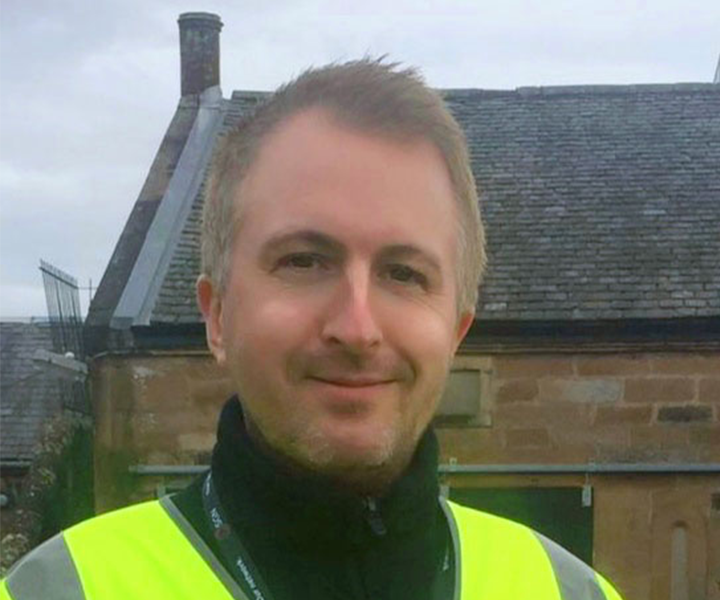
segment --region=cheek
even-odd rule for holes
[[[297,298],[289,300],[281,297],[269,300],[267,297],[258,302],[256,310],[252,313],[255,322],[253,328],[261,339],[265,339],[268,343],[272,342],[283,348],[287,348],[299,343],[305,342],[310,335],[317,329],[316,322],[317,309],[312,302]]]
[[[309,303],[295,300],[289,301],[281,297],[265,295],[261,298],[257,294],[245,296],[247,301],[237,306],[228,319],[227,329],[232,337],[232,348],[235,354],[235,360],[241,362],[240,368],[246,364],[256,364],[260,360],[268,360],[274,363],[287,358],[286,354],[307,343],[315,328],[314,318],[315,312]]]
[[[423,310],[421,314],[395,322],[393,326],[395,331],[394,338],[404,341],[403,345],[408,353],[415,355],[416,359],[421,361],[428,370],[435,371],[443,368],[450,359],[454,348],[454,331],[446,318],[438,314],[431,314]]]

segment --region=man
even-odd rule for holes
[[[197,283],[198,301],[206,322],[208,345],[219,364],[227,370],[239,394],[223,407],[210,473],[179,495],[106,515],[74,527],[30,555],[8,578],[5,598],[48,597],[106,599],[150,598],[339,599],[619,599],[609,584],[552,542],[517,524],[438,500],[437,443],[429,424],[443,388],[453,356],[473,320],[477,289],[485,261],[483,229],[463,135],[441,100],[412,72],[368,60],[310,70],[288,85],[226,137],[216,157],[206,199],[202,243],[203,272]]]

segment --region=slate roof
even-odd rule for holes
[[[33,448],[37,440],[44,422],[49,418],[59,413],[62,407],[60,386],[57,377],[34,365],[33,356],[37,349],[54,350],[49,323],[27,323],[1,322],[0,327],[0,424],[2,431],[0,438],[0,461],[28,461],[34,456]]]
[[[490,268],[481,291],[478,317],[484,320],[581,320],[720,316],[720,86],[711,84],[678,84],[674,85],[587,86],[520,88],[514,91],[448,90],[443,92],[450,108],[466,132],[488,232]],[[194,323],[200,320],[195,304],[193,283],[199,268],[199,231],[203,192],[202,187],[179,237],[150,317],[152,323]],[[228,128],[263,98],[262,92],[236,92],[224,105],[224,128]]]
[[[468,135],[476,177],[484,195],[484,209],[488,226],[490,269],[481,297],[481,317],[508,319],[600,319],[720,315],[720,86],[706,85],[573,87],[519,90],[511,93],[456,92],[449,95],[449,102]]]

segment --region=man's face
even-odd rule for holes
[[[429,142],[402,143],[348,129],[317,108],[292,116],[264,141],[260,153],[241,186],[241,219],[232,254],[225,293],[218,298],[207,279],[199,282],[198,294],[207,322],[209,344],[219,363],[226,366],[240,394],[245,412],[266,443],[293,463],[338,478],[393,480],[407,465],[440,397],[453,355],[473,316],[456,314],[457,217],[451,182],[439,152]]]

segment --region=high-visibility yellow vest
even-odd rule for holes
[[[76,525],[33,550],[10,571],[0,587],[0,600],[251,600],[231,577],[168,497],[106,514]],[[611,585],[589,567],[553,542],[522,525],[442,500],[455,545],[456,580],[454,600],[622,600]],[[311,591],[302,597],[312,597]]]

